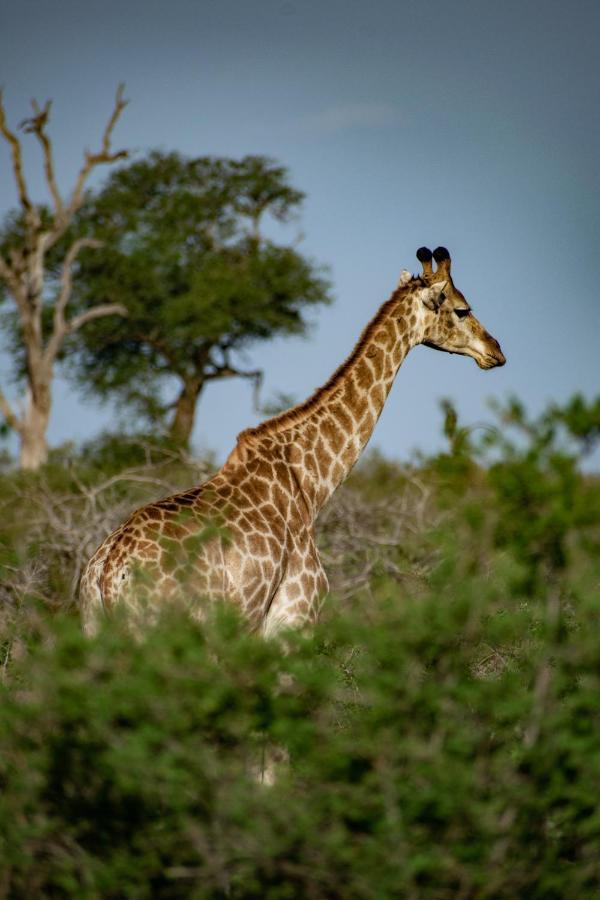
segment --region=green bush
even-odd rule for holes
[[[49,612],[60,603],[60,585],[48,567],[29,591],[23,557],[37,566],[48,546],[26,535],[40,497],[50,498],[68,516],[115,516],[147,482],[115,481],[117,506],[102,492],[113,447],[86,451],[70,470],[30,480],[18,533],[5,526],[11,576],[0,633],[0,898],[361,898],[578,900],[598,896],[600,817],[596,800],[600,769],[597,717],[599,643],[598,478],[582,473],[579,461],[598,437],[598,405],[576,400],[531,422],[515,402],[497,411],[501,426],[478,434],[460,427],[450,405],[446,406],[447,451],[409,467],[372,458],[337,496],[321,524],[321,545],[335,590],[313,635],[285,635],[285,645],[249,635],[230,609],[218,607],[202,627],[171,608],[142,639],[134,639],[120,620],[110,620],[93,641],[82,638],[76,617]],[[64,580],[81,549],[54,558]],[[155,479],[156,465],[142,469],[131,459],[129,473]],[[170,478],[189,477],[190,470],[172,460]],[[8,473],[3,484],[17,494],[24,482]]]
[[[579,898],[593,895],[597,868],[598,813],[595,794],[600,775],[593,719],[597,711],[599,646],[592,605],[582,601],[575,612],[550,614],[542,603],[505,602],[499,581],[462,583],[446,571],[445,587],[417,600],[397,602],[397,584],[382,584],[365,617],[338,610],[312,637],[289,636],[288,651],[252,636],[224,609],[203,629],[173,612],[138,642],[116,621],[92,641],[84,641],[74,621],[35,619],[28,645],[17,650],[4,686],[0,714],[0,880],[5,896],[124,897],[500,897]],[[272,786],[260,782],[261,765],[277,755]]]

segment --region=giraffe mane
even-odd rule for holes
[[[245,457],[244,450],[258,439],[279,433],[302,423],[314,410],[325,395],[335,393],[337,387],[371,339],[382,318],[385,318],[389,310],[401,297],[411,294],[418,288],[424,286],[425,282],[421,276],[413,276],[410,281],[398,287],[387,301],[383,303],[376,314],[365,327],[351,353],[340,365],[323,385],[318,388],[305,400],[254,427],[248,428],[239,433],[236,445],[229,457],[229,462]]]

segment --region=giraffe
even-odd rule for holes
[[[368,323],[349,357],[308,400],[242,433],[224,465],[208,482],[138,509],[102,543],[86,567],[81,580],[80,601],[84,630],[93,634],[103,613],[109,613],[118,603],[143,616],[171,598],[184,597],[192,615],[202,618],[206,598],[229,600],[239,607],[252,629],[270,637],[283,627],[300,627],[314,623],[329,585],[316,546],[314,528],[318,513],[356,463],[374,429],[401,363],[412,348],[418,345],[472,357],[482,370],[504,365],[505,359],[499,344],[478,321],[463,294],[453,285],[450,254],[443,246],[432,252],[424,246],[416,252],[423,271],[415,277],[403,270],[397,288]]]

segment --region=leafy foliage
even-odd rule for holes
[[[546,622],[543,606],[497,603],[502,584],[460,583],[446,576],[444,598],[434,591],[417,601],[389,602],[382,585],[366,618],[339,612],[310,639],[292,636],[287,656],[275,645],[250,636],[225,612],[204,629],[171,615],[140,644],[114,625],[88,645],[73,624],[38,625],[31,649],[13,669],[3,693],[0,717],[0,826],[4,883],[10,878],[11,896],[144,897],[375,897],[400,895],[426,897],[591,897],[596,874],[595,739],[592,723],[598,686],[595,664],[598,648],[592,609],[582,602],[575,617],[552,629]],[[268,747],[285,747],[290,759],[278,765],[272,787],[256,777]],[[492,646],[506,659],[496,671],[480,673]]]
[[[208,157],[188,159],[174,153],[155,153],[115,172],[82,213],[77,227],[103,241],[103,248],[83,256],[75,296],[82,309],[107,297],[127,307],[127,320],[98,321],[85,330],[74,349],[73,365],[81,384],[103,396],[116,395],[155,421],[166,416],[169,407],[164,400],[164,386],[175,378],[181,406],[187,399],[186,415],[172,420],[172,436],[188,439],[196,402],[207,381],[245,373],[240,367],[240,352],[253,343],[280,334],[299,334],[306,328],[304,309],[329,300],[328,285],[319,269],[294,248],[266,238],[261,231],[265,218],[284,224],[295,215],[303,195],[289,185],[286,170],[267,158],[252,156],[237,160]]]
[[[598,398],[588,402],[580,395],[575,395],[564,407],[550,406],[537,420],[529,418],[520,402],[513,398],[503,405],[494,405],[498,425],[484,430],[482,437],[476,442],[468,429],[458,427],[450,404],[445,404],[447,434],[452,450],[433,461],[433,466],[449,494],[450,502],[455,503],[460,493],[475,540],[483,522],[481,508],[482,490],[491,509],[487,520],[492,520],[493,540],[496,547],[508,549],[520,566],[516,587],[530,594],[542,590],[551,581],[558,581],[583,541],[593,553],[599,549],[597,527],[600,516],[600,488],[595,478],[581,479],[580,462],[595,449],[600,437],[600,403]]]
[[[514,400],[498,408],[499,425],[479,433],[465,428],[446,410],[447,451],[413,466],[400,466],[373,455],[340,492],[321,525],[320,542],[335,592],[314,635],[285,635],[286,649],[247,633],[230,609],[217,607],[201,627],[171,608],[143,638],[134,639],[117,617],[92,640],[84,640],[72,615],[54,615],[22,594],[6,594],[1,632],[0,741],[0,896],[126,897],[355,898],[412,897],[427,900],[530,897],[569,900],[595,896],[598,888],[598,690],[598,479],[578,466],[579,453],[592,449],[597,431],[597,403],[578,398],[532,421]],[[117,518],[140,490],[155,490],[129,476],[192,478],[186,462],[157,447],[136,452],[109,438],[65,462],[58,459],[36,483],[64,510],[76,484],[88,491],[123,473],[110,489]],[[16,570],[25,543],[3,531]],[[7,472],[2,487],[18,492],[28,480]],[[33,560],[48,552],[42,545],[28,550]],[[269,786],[260,780],[265,768],[275,776]]]

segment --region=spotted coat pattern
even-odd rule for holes
[[[140,508],[103,542],[88,564],[81,581],[80,602],[85,631],[94,632],[99,617],[121,603],[143,615],[171,598],[182,598],[193,615],[202,616],[206,598],[228,599],[240,608],[253,628],[269,636],[280,628],[314,623],[328,583],[316,546],[314,528],[319,511],[352,469],[373,431],[401,363],[410,349],[422,342],[437,349],[472,356],[483,369],[505,363],[499,345],[475,319],[463,295],[454,288],[450,274],[450,259],[443,247],[435,251],[437,270],[432,271],[430,251],[420,248],[423,274],[415,278],[403,271],[398,287],[370,321],[352,352],[324,386],[304,403],[241,434],[225,465],[202,485]]]

